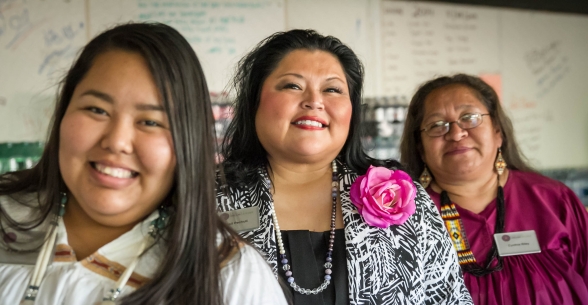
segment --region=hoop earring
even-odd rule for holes
[[[503,174],[504,171],[507,166],[506,162],[503,157],[501,152],[501,148],[498,148],[498,152],[495,163],[495,167],[497,172],[499,176]]]
[[[424,169],[421,175],[420,174],[419,180],[423,188],[427,188],[432,180],[432,176],[430,174],[426,165],[425,163]]]

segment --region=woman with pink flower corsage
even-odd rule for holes
[[[410,104],[401,146],[401,160],[413,178],[420,177],[421,182],[439,209],[456,250],[464,275],[464,279],[475,304],[497,305],[502,304],[588,304],[588,214],[575,194],[563,184],[540,175],[527,165],[517,146],[512,124],[502,108],[495,91],[478,77],[460,74],[441,77],[428,81],[419,88]]]
[[[363,150],[360,140],[361,97],[363,80],[362,64],[352,50],[332,36],[323,36],[311,30],[293,30],[269,36],[240,61],[234,83],[236,97],[234,117],[227,131],[222,151],[225,160],[220,169],[217,200],[220,216],[262,253],[279,279],[289,287],[295,304],[473,304],[463,281],[456,255],[438,212],[423,188],[398,168],[399,164],[391,160],[383,161],[369,158]]]

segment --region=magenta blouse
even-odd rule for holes
[[[510,170],[508,180],[504,186],[505,202],[505,232],[535,230],[542,253],[503,257],[503,269],[482,277],[477,277],[470,274],[464,274],[465,283],[476,305],[509,304],[523,305],[528,304],[588,304],[588,213],[575,194],[562,183],[534,173]],[[478,215],[455,205],[461,216],[472,251],[479,264],[483,264],[492,245],[496,215],[496,200],[494,200]],[[439,209],[440,203],[440,195],[428,187],[427,191]]]

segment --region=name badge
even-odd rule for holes
[[[537,238],[534,230],[527,231],[512,232],[504,233],[500,233],[494,234],[494,239],[496,243],[499,255],[502,257],[507,256],[527,254],[533,253],[537,253],[541,252]]]
[[[256,229],[260,227],[259,218],[259,207],[255,206],[252,207],[218,213],[221,219],[222,219],[233,229],[238,232],[246,231]]]

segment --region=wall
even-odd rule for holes
[[[223,92],[237,60],[261,39],[274,32],[294,28],[313,28],[323,33],[337,36],[358,53],[366,68],[365,97],[386,97],[405,104],[420,83],[436,75],[463,72],[482,76],[494,85],[515,125],[516,135],[523,151],[539,169],[588,167],[588,87],[582,83],[588,76],[588,17],[578,15],[535,12],[438,3],[373,0],[218,0],[211,1],[177,0],[0,0],[0,143],[44,140],[57,84],[82,46],[97,33],[119,22],[153,20],[168,23],[182,32],[193,46],[202,62],[212,92]]]

